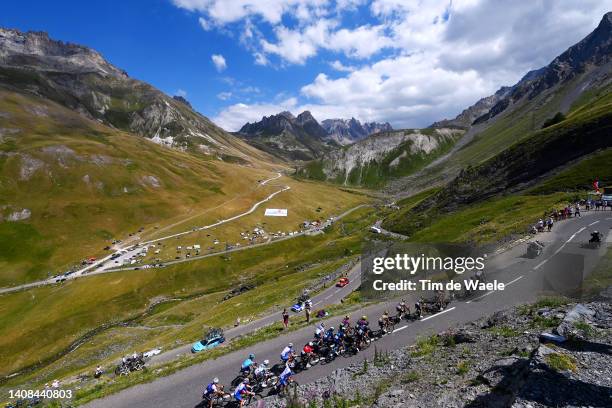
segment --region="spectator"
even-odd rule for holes
[[[289,312],[288,314],[286,307],[283,311],[282,316],[284,328],[287,329],[289,324]]]

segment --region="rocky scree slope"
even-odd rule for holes
[[[401,176],[417,170],[448,150],[464,131],[458,129],[442,128],[441,129],[403,130],[375,134],[353,144],[326,153],[321,159],[313,161],[298,169],[297,175],[305,178],[331,181],[346,185],[356,185],[372,187],[379,187],[391,178]]]
[[[169,97],[149,84],[130,78],[127,73],[106,61],[100,53],[84,46],[53,40],[44,32],[21,32],[17,30],[0,28],[0,86],[12,91],[31,94],[54,101],[85,116],[115,128],[131,132],[150,139],[160,144],[177,148],[187,149],[225,159],[245,162],[255,158],[265,159],[269,157],[214,125],[209,119],[194,111],[186,101]]]
[[[612,395],[612,321],[612,307],[609,303],[561,304],[551,299],[497,313],[464,326],[417,340],[416,344],[407,348],[390,352],[379,351],[373,360],[352,365],[310,384],[300,386],[290,402],[296,407],[324,406],[383,407],[502,407],[523,408],[592,406],[597,407],[609,406]],[[275,397],[265,398],[266,407],[285,407],[288,401]]]

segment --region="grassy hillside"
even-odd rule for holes
[[[414,206],[406,206],[386,219],[383,226],[388,229],[408,235],[417,240],[423,239],[476,240],[498,239],[514,232],[524,231],[526,226],[545,211],[563,203],[577,195],[562,193],[589,189],[594,178],[599,177],[603,184],[608,180],[612,180],[611,154],[612,140],[609,136],[612,132],[612,98],[609,93],[593,97],[590,102],[571,112],[565,120],[553,126],[535,132],[478,166],[467,168],[453,181]]]
[[[51,102],[0,90],[0,218],[0,286],[7,286],[42,278],[64,270],[85,257],[104,255],[103,249],[112,238],[123,238],[142,227],[147,228],[199,208],[217,205],[248,192],[257,185],[257,180],[273,176],[271,165],[261,162],[239,165],[206,158],[163,147],[142,138],[107,128]],[[9,220],[25,210],[29,218],[16,221]]]
[[[391,189],[395,193],[420,191],[428,188],[433,184],[440,185],[452,179],[468,166],[476,166],[495,156],[514,144],[526,139],[542,128],[544,122],[553,117],[559,112],[566,112],[569,117],[583,110],[590,110],[594,104],[603,104],[612,94],[612,84],[593,80],[590,73],[582,73],[569,80],[543,92],[532,99],[525,97],[488,122],[475,126],[466,134],[466,138],[457,144],[446,159],[424,169],[413,177],[409,177],[393,185]]]
[[[370,208],[357,211],[338,223],[325,234],[312,237],[302,237],[232,254],[230,258],[219,256],[160,269],[152,269],[95,276],[68,282],[61,286],[47,287],[0,296],[0,330],[5,334],[0,341],[0,372],[2,376],[41,361],[46,363],[35,373],[16,377],[2,387],[9,387],[29,381],[46,381],[72,373],[80,373],[84,368],[103,363],[111,363],[127,352],[162,346],[166,349],[184,343],[192,342],[201,336],[204,327],[212,325],[229,326],[238,317],[245,321],[276,305],[287,303],[314,279],[331,272],[360,249],[363,235],[375,218]],[[112,325],[108,330],[101,330],[92,336],[76,351],[59,358],[54,358],[74,341],[89,332],[104,325]],[[246,282],[255,284],[256,288],[239,297],[223,302],[222,297],[230,289]],[[45,335],[45,343],[40,342],[40,333]],[[152,308],[155,303],[164,300],[168,301]],[[128,325],[118,324],[130,320]]]

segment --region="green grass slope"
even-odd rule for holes
[[[406,206],[387,218],[382,225],[387,229],[411,236],[415,239],[437,238],[442,239],[497,239],[522,229],[545,211],[575,196],[567,193],[588,189],[595,178],[599,178],[603,184],[612,180],[611,152],[612,142],[612,95],[602,94],[592,98],[590,102],[572,111],[564,121],[533,133],[482,164],[464,169],[459,176],[436,193],[424,199],[416,205]]]
[[[122,237],[143,227],[148,228],[198,207],[219,204],[253,187],[259,179],[270,176],[269,166],[263,161],[258,168],[228,163],[163,147],[140,137],[110,129],[49,101],[0,90],[0,286],[8,286],[39,279],[64,270],[86,256],[101,256],[112,237]],[[24,212],[30,217],[15,221]]]

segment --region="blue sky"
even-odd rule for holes
[[[47,31],[52,38],[87,45],[101,52],[109,61],[128,72],[131,76],[148,82],[170,94],[183,93],[195,108],[229,130],[237,130],[243,123],[286,109],[298,113],[305,108],[311,110],[317,119],[354,116],[362,120],[389,121],[395,127],[419,127],[456,114],[479,98],[490,94],[501,86],[514,83],[527,71],[543,65],[594,29],[604,12],[612,9],[612,1],[578,0],[540,0],[521,2],[473,0],[226,0],[22,1],[3,2],[0,25],[10,28]]]

